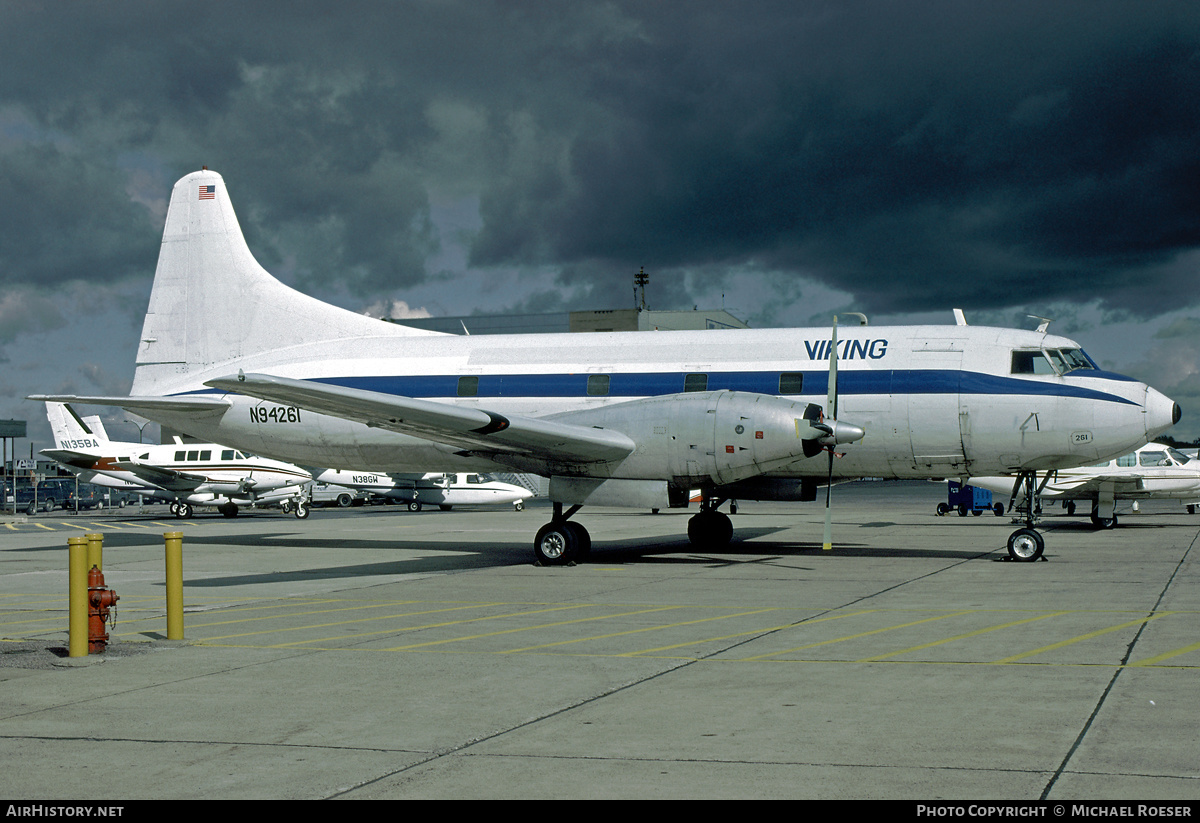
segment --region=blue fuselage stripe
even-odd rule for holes
[[[1131,400],[1076,384],[1071,375],[1050,382],[947,369],[917,370],[845,370],[838,373],[838,395],[909,395],[938,394],[1058,396],[1100,400],[1135,405]],[[485,398],[512,398],[527,397],[560,398],[597,396],[588,392],[588,373],[561,374],[488,374],[472,376],[471,388],[466,395],[459,395],[460,375],[388,376],[325,378],[313,381],[343,387],[414,398],[452,398],[458,396]],[[635,373],[605,372],[608,379],[607,391],[598,396],[634,398],[684,393],[686,374],[679,372],[651,372]],[[693,380],[691,390],[704,391],[730,390],[771,395],[781,395],[781,372],[728,371],[707,373],[707,383]],[[828,392],[828,371],[784,372],[790,376],[787,395],[825,396]],[[1085,377],[1119,381],[1130,379],[1090,370]],[[795,391],[796,375],[802,375],[802,390]]]

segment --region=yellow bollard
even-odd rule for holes
[[[183,617],[182,573],[182,532],[169,532],[164,534],[165,543],[166,579],[167,640],[184,640]]]
[[[89,571],[94,565],[103,573],[102,557],[103,533],[89,533],[85,535],[88,543],[87,564]]]
[[[87,564],[89,543],[87,536],[68,537],[69,561],[69,658],[86,657],[89,652],[88,629],[88,568]]]

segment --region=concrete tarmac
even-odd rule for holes
[[[834,488],[834,551],[822,551],[823,504],[742,503],[734,517],[735,542],[722,552],[696,552],[685,539],[688,513],[583,509],[577,517],[594,537],[591,557],[577,566],[546,568],[533,564],[532,537],[549,516],[548,505],[411,513],[390,506],[315,511],[306,521],[266,510],[174,520],[164,508],[0,518],[0,797],[19,799],[779,798],[1038,801],[1193,800],[1199,797],[1200,573],[1195,552],[1200,520],[1172,501],[1120,506],[1118,528],[1095,532],[1086,518],[1047,509],[1045,562],[1007,562],[1008,517],[934,515],[946,487],[927,483],[862,482]],[[121,596],[109,651],[80,660],[67,659],[67,537],[103,532],[105,581]],[[184,535],[185,641],[166,642],[163,533],[180,530]]]

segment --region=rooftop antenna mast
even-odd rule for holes
[[[646,311],[645,288],[649,280],[649,275],[645,274],[644,267],[641,267],[639,273],[635,275],[634,282],[634,286],[635,308],[640,312]],[[640,300],[639,297],[639,289],[640,291]]]

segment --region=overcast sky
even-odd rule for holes
[[[484,2],[248,2],[58,2],[2,0],[0,12],[0,418],[27,419],[35,450],[51,446],[43,406],[21,399],[32,392],[127,394],[171,186],[202,164],[221,173],[255,256],[286,283],[356,311],[444,315],[633,307],[633,273],[646,267],[651,309],[726,308],[754,326],[827,325],[838,310],[865,311],[873,323],[952,322],[951,307],[963,307],[970,322],[1033,328],[1029,313],[1054,318],[1051,330],[1076,338],[1101,364],[1151,383],[1182,404],[1185,418],[1170,434],[1200,438],[1200,9],[1196,2],[961,2],[804,2]],[[123,411],[105,410],[111,436],[137,438]]]

